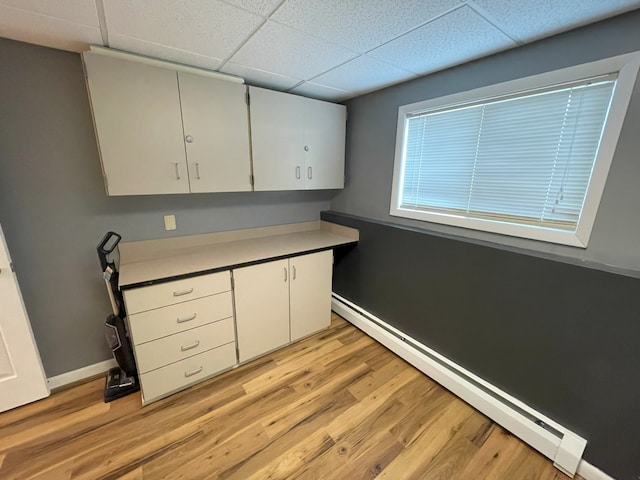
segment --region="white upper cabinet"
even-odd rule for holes
[[[307,189],[329,189],[344,188],[345,144],[346,122],[346,110],[345,106],[308,98],[304,98],[304,139],[305,161],[305,185]]]
[[[346,111],[345,106],[255,87],[250,87],[251,134],[253,156],[254,190],[263,190],[337,189],[344,187],[344,174]]]
[[[108,195],[128,195],[244,191],[251,190],[248,116],[244,85],[214,78],[88,52],[83,55],[87,76],[87,80],[107,191]]]
[[[178,78],[191,192],[195,193],[210,192],[251,191],[251,176],[248,116],[246,101],[246,87],[242,84],[234,83],[184,72],[178,72]]]
[[[255,87],[249,87],[250,97],[251,133],[255,190],[301,190],[305,188],[304,179],[302,169],[304,134],[302,126],[304,119],[303,101],[301,97]]]
[[[189,182],[185,157],[180,104],[176,72],[151,66],[88,53],[84,58],[94,120],[108,195],[131,195],[165,193],[189,193]]]

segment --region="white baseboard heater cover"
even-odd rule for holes
[[[585,439],[563,427],[530,407],[434,351],[337,294],[332,293],[332,309],[362,331],[379,342],[485,415],[553,461],[555,467],[572,478],[575,474],[587,443]]]

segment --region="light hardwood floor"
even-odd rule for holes
[[[315,479],[319,480],[386,479],[559,480],[568,478],[555,469],[549,461],[336,315],[330,329],[182,392],[141,409],[139,393],[107,404],[102,402],[103,378],[52,395],[44,400],[0,414],[0,478],[50,480],[109,479],[141,480],[170,479]]]

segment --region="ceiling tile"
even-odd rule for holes
[[[295,78],[308,79],[325,71],[358,55],[357,54],[332,43],[328,42],[276,23],[269,21],[257,31],[231,59],[233,62],[266,71],[273,72]]]
[[[564,31],[630,10],[640,7],[640,0],[510,0],[506,2],[502,0],[477,0],[473,3],[489,14],[506,33],[522,41],[530,41]]]
[[[275,21],[363,53],[420,25],[454,7],[460,7],[459,0],[396,0],[392,2],[388,0],[347,1],[339,0],[310,1],[305,0],[287,0],[270,18]]]
[[[253,68],[243,65],[229,62],[219,71],[226,73],[242,77],[249,84],[266,88],[271,88],[279,90],[286,90],[298,84],[302,80],[274,73]]]
[[[0,4],[30,12],[46,15],[71,22],[94,27],[99,27],[99,24],[95,0],[66,0],[62,2],[58,1],[44,0],[0,0]]]
[[[264,17],[268,16],[281,2],[281,0],[223,0],[227,3],[229,3],[245,9],[260,15]]]
[[[335,101],[339,101],[354,95],[354,93],[311,82],[305,82],[289,91],[292,93],[323,100]]]
[[[190,52],[169,47],[121,35],[110,34],[109,39],[110,47],[116,49],[141,55],[173,62],[206,69],[211,70],[217,70],[222,63],[222,60],[205,56]]]
[[[376,59],[363,55],[314,78],[313,81],[324,85],[349,91],[362,92],[368,91],[377,88],[381,88],[417,76],[412,73]]]
[[[104,2],[107,27],[110,35],[120,35],[217,59],[225,59],[265,20],[260,16],[216,0],[137,0],[133,2],[126,0],[109,0]]]
[[[90,44],[102,44],[102,38],[99,28],[71,22],[50,16],[26,11],[6,6],[0,4],[0,37],[3,37],[59,49],[79,52],[87,49]]]
[[[370,52],[370,56],[396,65],[404,69],[420,74],[426,74],[497,52],[515,46],[514,42],[471,9],[465,6]]]

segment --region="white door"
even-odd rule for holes
[[[88,52],[83,55],[94,120],[108,195],[129,195],[189,193],[189,179],[187,169],[177,75],[175,71]]]
[[[252,187],[250,181],[251,170],[250,159],[248,116],[245,85],[194,74],[178,72],[179,84],[191,193],[216,192],[250,191]]]
[[[243,362],[284,345],[290,342],[289,317],[289,277],[288,260],[280,260],[237,269],[233,271],[237,334],[239,355],[239,361]]]
[[[331,298],[333,251],[328,250],[320,252],[296,257],[290,259],[290,271],[291,275],[290,288],[290,318],[291,342],[314,333],[330,326],[331,318]]]
[[[0,412],[40,399],[49,395],[47,383],[25,308],[15,275],[11,267],[11,262],[1,226],[0,227],[0,377]]]
[[[346,107],[328,102],[305,98],[304,103],[305,183],[305,189],[339,189],[344,188],[346,117]]]
[[[304,97],[254,87],[250,87],[250,107],[251,129],[254,181],[254,189],[258,191],[281,190],[301,190],[305,188],[304,144],[303,115]]]

